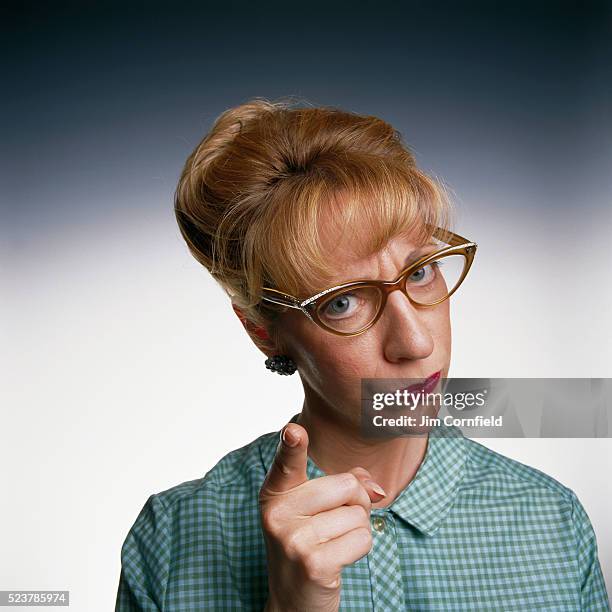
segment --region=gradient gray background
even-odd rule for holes
[[[453,297],[453,377],[612,377],[611,318],[612,141],[611,118],[612,14],[610,2],[443,2],[339,4],[181,4],[47,3],[20,3],[8,10],[2,35],[7,73],[3,112],[1,252],[3,353],[1,483],[3,487],[1,589],[69,589],[74,610],[109,610],[115,601],[121,543],[148,495],[204,474],[225,453],[283,425],[302,406],[298,377],[283,379],[264,370],[263,356],[249,343],[221,290],[187,253],[172,215],[172,195],[183,161],[222,111],[252,97],[300,96],[310,101],[383,117],[400,130],[422,166],[452,187],[458,211],[456,230],[479,243],[475,265],[460,293]],[[577,492],[595,527],[608,588],[612,585],[612,440],[483,440],[488,446],[549,473]]]

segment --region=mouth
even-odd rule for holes
[[[427,378],[421,381],[403,389],[400,389],[400,393],[406,391],[413,394],[418,394],[419,392],[428,393],[432,392],[435,388],[441,376],[441,370],[434,373]]]

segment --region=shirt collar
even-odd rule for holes
[[[426,535],[431,536],[436,532],[449,512],[464,474],[468,451],[468,442],[459,428],[440,424],[430,430],[425,455],[413,479],[396,498],[391,505],[380,510],[392,512],[400,518],[413,526]],[[280,437],[280,430],[276,435],[271,437],[273,444],[263,450],[262,457],[266,472],[270,469]],[[307,477],[311,479],[327,475],[315,463],[308,455],[307,460]],[[292,423],[297,421],[299,413],[290,418]]]

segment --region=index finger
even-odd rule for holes
[[[280,439],[272,465],[262,485],[261,492],[285,492],[308,481],[307,472],[307,461],[308,435],[306,429],[297,423],[289,423],[281,430]]]

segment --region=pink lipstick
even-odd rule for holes
[[[402,391],[406,390],[410,393],[418,394],[419,392],[428,393],[432,392],[435,388],[441,376],[441,370],[436,372],[421,382],[412,385],[406,388],[401,390]]]

